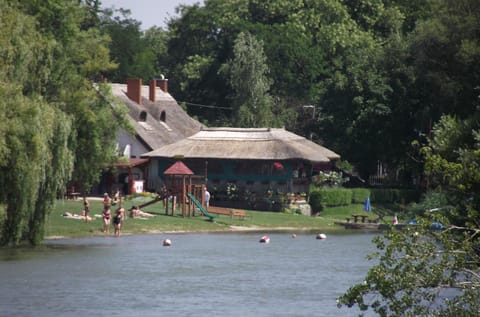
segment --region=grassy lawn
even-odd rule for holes
[[[342,226],[335,225],[333,221],[343,221],[352,214],[366,214],[373,218],[374,214],[363,212],[363,205],[354,205],[327,209],[321,212],[319,216],[315,217],[275,212],[264,212],[247,210],[246,213],[249,217],[245,219],[232,218],[221,215],[213,222],[209,221],[198,212],[194,217],[181,217],[181,211],[177,212],[175,216],[165,215],[163,204],[159,202],[141,209],[145,212],[156,213],[156,217],[145,219],[136,219],[126,218],[122,230],[123,234],[155,233],[174,232],[231,231],[233,226],[242,228],[246,230],[283,230],[287,229],[296,230],[322,230],[327,231],[344,230]],[[98,217],[89,223],[79,220],[65,218],[61,214],[68,212],[79,214],[83,208],[83,200],[58,200],[54,211],[48,216],[45,228],[46,237],[83,237],[104,235],[102,218]],[[103,207],[100,200],[90,200],[91,209],[90,216],[100,215]],[[140,198],[136,200],[126,200],[123,205],[127,210],[133,205],[138,205],[144,202]],[[110,233],[114,232],[112,227]]]

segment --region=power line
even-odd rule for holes
[[[176,101],[179,103],[184,103],[191,106],[195,106],[199,107],[215,109],[222,109],[231,110],[231,108],[227,107],[216,106],[212,105],[205,105],[193,103],[188,102],[184,101]]]

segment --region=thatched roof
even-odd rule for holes
[[[117,162],[112,164],[112,166],[116,167],[125,168],[130,168],[138,166],[149,162],[149,159],[141,158],[129,158],[127,162]]]
[[[170,94],[163,91],[157,87],[156,90],[156,102],[149,101],[149,86],[143,85],[141,89],[142,101],[141,105],[129,99],[126,94],[127,90],[127,85],[123,84],[111,84],[112,94],[129,109],[129,118],[138,138],[149,148],[153,150],[168,144],[178,141],[199,131],[203,126],[201,123],[193,119],[181,108]],[[164,120],[162,120],[162,114],[164,114]]]
[[[301,159],[317,163],[324,163],[341,158],[338,154],[305,138],[282,129],[269,128],[255,129],[229,128],[204,128],[203,130],[187,138],[144,154],[142,157],[150,157],[173,158],[171,157],[198,158],[232,159],[255,160],[278,160]]]

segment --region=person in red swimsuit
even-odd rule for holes
[[[104,227],[103,229],[103,233],[104,231],[107,235],[109,232],[110,222],[111,214],[109,206],[108,208],[104,208],[103,215],[102,213],[103,219]]]

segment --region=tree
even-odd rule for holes
[[[101,16],[100,29],[111,38],[109,45],[111,55],[111,59],[118,64],[118,68],[103,73],[110,81],[117,82],[125,82],[127,78],[137,78],[150,79],[159,75],[159,70],[157,60],[157,52],[154,51],[155,46],[152,46],[152,42],[146,39],[140,28],[140,22],[132,18],[130,10],[122,9],[115,10],[111,9],[106,9]]]
[[[479,218],[480,202],[478,198],[480,191],[480,124],[478,112],[470,119],[463,122],[452,117],[443,117],[433,130],[434,134],[422,151],[425,156],[425,169],[437,191],[442,192],[449,203],[443,208],[437,208],[419,217],[420,226],[409,228],[403,231],[393,230],[386,232],[383,238],[374,239],[379,251],[371,256],[379,261],[370,269],[364,283],[353,286],[339,300],[340,305],[357,305],[363,310],[371,309],[381,316],[475,316],[480,312],[480,227]],[[447,229],[441,232],[432,232],[429,227],[433,220],[447,225]]]
[[[113,157],[114,139],[120,123],[111,118],[118,112],[112,109],[108,101],[94,87],[91,80],[112,66],[105,46],[106,40],[97,29],[86,27],[86,8],[81,2],[56,0],[23,2],[0,0],[0,26],[3,32],[0,36],[0,49],[1,53],[0,72],[2,79],[0,86],[0,117],[7,123],[0,130],[1,139],[0,146],[0,202],[5,209],[1,216],[0,245],[14,246],[24,241],[33,245],[41,243],[45,220],[58,195],[64,191],[67,183],[72,177],[87,188],[98,178],[99,172]]]
[[[272,112],[272,98],[268,93],[270,86],[270,79],[267,77],[268,73],[268,68],[266,64],[266,58],[263,52],[262,42],[257,41],[250,33],[240,33],[235,42],[234,49],[234,58],[228,64],[228,69],[229,81],[234,91],[233,102],[234,107],[232,116],[236,126],[241,127],[271,127],[276,125],[275,119]]]
[[[180,74],[179,91],[172,85],[173,92],[180,100],[193,100],[197,103],[236,107],[232,102],[235,93],[232,86],[226,88],[219,75],[222,65],[234,59],[235,42],[239,33],[249,33],[262,42],[270,77],[272,81],[268,90],[275,102],[274,112],[286,106],[292,113],[281,118],[280,124],[305,135],[307,130],[328,146],[359,167],[366,177],[374,169],[376,160],[388,160],[403,165],[406,151],[411,139],[400,142],[370,142],[385,135],[389,137],[399,132],[397,128],[412,131],[408,126],[390,125],[400,113],[390,104],[393,94],[390,84],[396,83],[401,74],[389,81],[387,63],[383,63],[383,45],[386,37],[402,30],[402,12],[393,4],[387,8],[379,1],[362,1],[362,6],[352,1],[342,2],[331,0],[314,1],[260,0],[249,1],[243,0],[229,1],[207,0],[204,7],[195,6],[182,8],[180,17],[169,24],[171,35],[169,43],[169,53],[176,77]],[[304,105],[314,105],[316,116],[310,120],[297,120],[295,114]],[[402,63],[408,59],[403,53],[396,62]],[[406,51],[409,47],[400,42],[398,46]],[[403,156],[399,159],[392,157],[392,153]],[[403,88],[411,82],[401,82]],[[401,42],[405,37],[398,37]],[[202,112],[195,113],[202,117]]]

